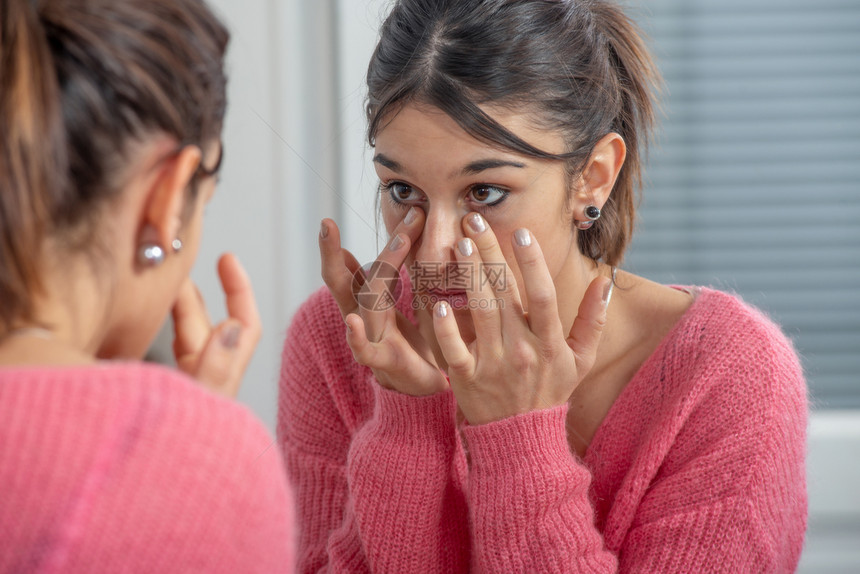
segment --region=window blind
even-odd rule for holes
[[[771,315],[794,341],[804,363],[815,407],[860,407],[860,3],[855,0],[647,0],[632,11],[645,29],[666,81],[662,127],[649,158],[638,229],[625,264],[627,269],[663,283],[711,285],[734,292]]]

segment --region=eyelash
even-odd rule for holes
[[[508,197],[510,192],[500,187],[486,184],[477,184],[469,187],[469,194],[477,190],[486,189],[494,190],[503,194],[500,198],[491,203],[477,203],[476,211],[483,213],[487,212],[501,205]],[[391,181],[380,183],[380,192],[386,193],[390,203],[395,206],[404,209],[414,204],[410,201],[405,201],[398,199],[394,196],[394,187],[400,185],[409,188],[414,191],[413,187],[399,181]]]

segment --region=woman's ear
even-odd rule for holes
[[[153,183],[149,190],[143,212],[142,228],[163,247],[169,246],[178,235],[182,222],[182,217],[188,197],[187,190],[202,159],[202,151],[196,146],[185,146],[174,156],[165,162],[158,176]]]
[[[594,205],[601,209],[608,199],[626,157],[626,146],[624,140],[619,134],[612,132],[603,137],[596,145],[588,162],[581,176],[581,180],[576,192],[577,203],[585,205]]]

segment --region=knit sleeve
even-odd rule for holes
[[[286,339],[280,383],[278,433],[296,493],[300,535],[298,552],[300,572],[463,572],[468,570],[468,529],[462,481],[466,468],[456,432],[454,400],[450,391],[426,397],[413,397],[380,388],[367,369],[356,366],[344,343],[343,323],[335,309],[320,309],[330,302],[318,293],[296,316]]]
[[[464,430],[471,458],[470,486],[468,501],[473,529],[472,533],[473,559],[479,571],[487,573],[519,572],[616,572],[617,558],[604,548],[602,536],[594,524],[594,512],[588,498],[591,474],[570,451],[566,436],[565,419],[568,408],[564,406],[532,412],[478,426],[467,426]]]

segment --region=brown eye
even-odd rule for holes
[[[390,185],[391,192],[395,195],[397,199],[404,200],[408,200],[412,192],[411,188],[404,184],[396,182]]]
[[[508,194],[508,192],[493,186],[482,185],[473,187],[470,191],[471,196],[474,201],[485,206],[490,206],[498,204],[506,198]]]
[[[422,198],[421,194],[412,187],[401,182],[391,182],[382,186],[384,190],[388,192],[390,197],[395,203],[404,204],[412,204],[420,202]]]

